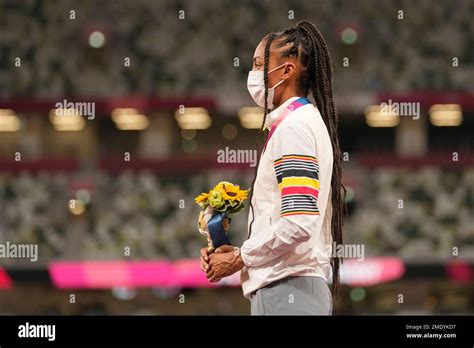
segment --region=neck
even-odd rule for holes
[[[284,90],[277,104],[275,101],[274,104],[275,108],[277,108],[278,107],[289,99],[293,97],[305,97],[305,96],[295,90],[291,89],[290,90],[286,89],[288,90]]]

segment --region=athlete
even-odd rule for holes
[[[332,83],[332,67],[326,42],[316,27],[308,21],[303,21],[281,32],[267,34],[256,48],[253,59],[253,68],[248,77],[248,89],[255,102],[265,110],[262,131],[265,140],[256,144],[261,153],[251,193],[248,238],[240,248],[225,245],[209,255],[206,248],[201,249],[201,267],[210,281],[215,282],[240,270],[244,296],[251,300],[251,315],[332,315],[332,296],[328,284],[332,276],[332,294],[336,295],[339,279],[340,257],[332,257],[332,248],[342,243],[342,229],[345,191],[342,182],[342,161],[337,129],[338,123],[333,96]],[[313,104],[308,98],[310,91],[314,100]]]

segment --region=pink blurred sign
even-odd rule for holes
[[[355,286],[368,286],[395,280],[399,279],[405,274],[405,267],[404,263],[401,259],[388,257],[386,258],[371,258],[360,261],[353,259],[349,259],[345,260],[341,268],[341,282],[348,285]]]
[[[190,288],[211,287],[218,285],[209,282],[200,268],[199,261],[191,259],[185,259],[174,262],[168,261],[82,261],[52,262],[49,266],[49,270],[52,281],[55,286],[59,288],[93,288],[100,289],[116,287],[158,287],[167,288],[186,287]],[[230,277],[220,282],[226,285],[235,286],[241,285],[239,281],[228,281],[234,277]]]
[[[3,268],[0,267],[0,289],[11,289],[12,287],[12,282],[10,278]]]
[[[150,287],[173,288],[197,288],[221,286],[240,286],[240,277],[239,272],[216,283],[210,283],[200,268],[198,259],[185,259],[176,261],[62,261],[52,262],[48,267],[53,284],[59,288],[88,288],[103,289],[115,287]],[[401,278],[405,271],[404,263],[396,258],[374,258],[361,261],[349,259],[344,262],[341,269],[341,279],[344,284],[359,286],[366,286],[394,280]]]
[[[474,268],[472,268],[469,262],[461,260],[450,261],[446,266],[446,270],[449,277],[455,281],[460,282],[466,283],[471,282],[474,278]]]

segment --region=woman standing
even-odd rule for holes
[[[256,49],[253,60],[253,68],[248,77],[248,89],[255,102],[265,110],[263,125],[265,139],[252,191],[248,238],[239,250],[229,246],[222,247],[215,253],[208,255],[206,249],[201,250],[202,267],[210,281],[217,281],[242,269],[242,284],[244,295],[251,300],[251,311],[252,315],[275,314],[311,314],[328,315],[332,313],[332,298],[327,282],[332,277],[332,290],[335,295],[339,281],[340,258],[332,256],[332,248],[342,243],[343,205],[345,192],[341,182],[342,176],[342,161],[337,132],[337,121],[332,88],[332,68],[328,49],[323,37],[313,24],[307,21],[303,21],[281,32],[266,35]],[[314,106],[306,97],[311,92],[315,102]]]

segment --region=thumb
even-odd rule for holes
[[[230,245],[225,245],[218,247],[215,251],[215,253],[223,253],[227,252],[234,251],[234,247]]]

